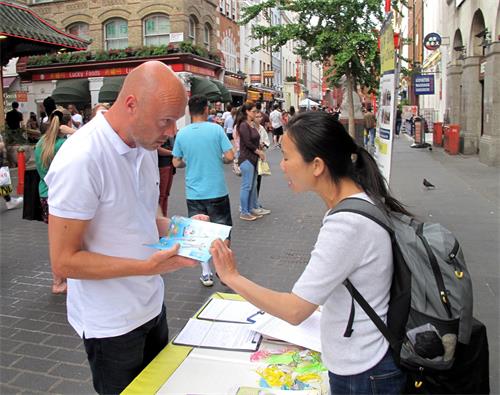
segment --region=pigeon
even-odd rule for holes
[[[424,177],[423,181],[423,185],[428,189],[434,189],[435,187],[435,185],[434,185],[426,179]]]

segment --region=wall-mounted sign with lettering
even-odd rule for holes
[[[170,33],[170,37],[169,42],[173,43],[180,42],[184,41],[184,33],[182,32],[178,33]]]
[[[414,76],[414,91],[415,95],[431,95],[435,93],[435,88],[434,75],[430,74],[420,75],[422,74],[418,74]]]
[[[430,33],[425,36],[424,41],[425,42],[423,42],[426,49],[431,50],[431,51],[436,50],[441,46],[442,40],[441,36],[437,33]]]

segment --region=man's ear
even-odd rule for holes
[[[322,158],[316,157],[313,161],[312,163],[313,167],[313,175],[317,177],[321,176],[325,171],[326,169],[326,165]]]
[[[127,110],[130,114],[134,114],[137,110],[137,100],[135,96],[133,95],[128,95],[125,99],[125,105],[127,109]]]

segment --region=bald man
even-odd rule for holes
[[[145,63],[133,70],[126,78],[119,96],[109,111],[99,114],[75,133],[63,146],[54,159],[45,180],[48,186],[50,256],[54,273],[68,279],[67,309],[68,321],[83,339],[93,377],[94,388],[99,393],[113,394],[121,392],[167,343],[168,335],[164,297],[164,284],[160,274],[196,265],[197,262],[177,256],[178,247],[158,252],[143,245],[157,242],[159,238],[167,233],[169,221],[158,210],[159,180],[157,149],[175,132],[176,120],[184,115],[187,99],[184,87],[180,79],[163,63],[154,61]]]

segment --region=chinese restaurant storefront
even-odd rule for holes
[[[191,54],[171,54],[169,55],[146,58],[122,59],[100,62],[94,61],[75,64],[54,64],[39,66],[27,64],[27,58],[21,58],[17,65],[17,71],[21,78],[23,85],[28,88],[28,101],[32,103],[33,108],[29,111],[39,112],[41,108],[41,103],[47,96],[56,94],[56,103],[66,105],[74,102],[81,109],[90,108],[99,102],[113,102],[116,98],[123,82],[124,77],[134,68],[148,60],[158,60],[163,62],[179,75],[186,85],[187,90],[190,91],[191,86],[190,82],[195,78],[208,81],[209,86],[213,86],[216,96],[212,96],[210,100],[223,100],[222,91],[210,80],[217,80],[224,69],[221,65],[207,59]],[[226,98],[231,96],[225,88]],[[63,82],[68,80],[85,82]],[[58,91],[64,87],[60,96]],[[87,86],[86,91],[82,87]],[[71,96],[67,91],[71,91]]]

